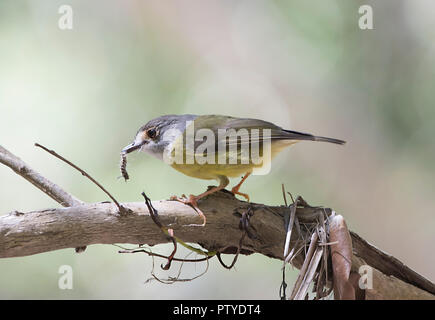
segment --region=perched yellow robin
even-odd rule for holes
[[[240,182],[232,188],[232,193],[244,196],[249,202],[249,195],[239,192],[241,185],[251,173],[260,172],[266,168],[270,168],[270,161],[283,149],[299,141],[320,141],[338,144],[345,144],[343,140],[318,136],[310,134],[284,129],[272,123],[257,119],[241,118],[219,115],[165,115],[152,120],[141,127],[136,134],[134,141],[122,150],[123,156],[135,150],[141,150],[154,156],[169,164],[175,169],[189,176],[201,179],[218,180],[220,185],[196,196],[191,195],[187,198],[176,198],[176,200],[193,206],[198,213],[203,217],[205,225],[205,217],[198,207],[197,200],[225,188],[229,183],[229,177],[238,177],[243,176]]]

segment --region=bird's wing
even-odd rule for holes
[[[317,136],[311,134],[284,129],[270,122],[257,119],[245,118],[239,118],[217,115],[204,115],[196,118],[191,125],[193,125],[191,132],[195,136],[190,138],[194,146],[193,150],[201,152],[204,155],[218,154],[219,148],[225,146],[225,150],[229,150],[233,146],[232,157],[239,157],[243,144],[250,144],[257,143],[259,148],[262,149],[263,143],[270,140],[272,142],[282,140],[289,140],[298,141],[303,140],[318,141],[322,141],[340,144],[344,144],[344,141],[336,139]],[[186,135],[190,130],[186,129],[184,137],[186,142],[188,138]],[[270,137],[268,134],[264,129],[270,129]]]
[[[196,133],[201,129],[210,129],[214,133],[216,138],[215,142],[222,142],[222,138],[227,140],[226,144],[230,145],[235,143],[240,144],[245,138],[249,140],[249,142],[257,142],[263,140],[263,129],[270,129],[270,138],[272,141],[277,140],[293,140],[297,141],[301,140],[320,141],[342,144],[345,142],[344,141],[332,138],[323,137],[301,132],[289,130],[286,130],[270,122],[257,119],[245,118],[239,118],[215,115],[209,116],[200,116],[194,120],[195,132]],[[230,133],[233,132],[240,133],[237,141],[233,139],[229,139],[224,136],[219,136],[218,131],[221,130],[226,130]],[[252,135],[252,134],[256,128],[260,134],[258,137]],[[247,130],[250,135],[243,135],[243,130]],[[204,141],[196,141],[195,146],[203,142]],[[268,138],[266,135],[264,138]]]

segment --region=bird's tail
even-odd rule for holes
[[[311,134],[294,131],[288,130],[282,130],[286,132],[286,139],[296,140],[300,140],[317,141],[333,143],[342,145],[346,143],[345,141],[338,139],[320,136],[316,136]]]
[[[314,137],[314,141],[318,141],[327,142],[331,143],[338,144],[342,145],[346,143],[347,142],[339,139],[325,137],[319,136],[312,136]]]

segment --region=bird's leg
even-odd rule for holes
[[[175,196],[171,196],[170,200],[175,200],[185,204],[188,205],[192,206],[194,209],[199,215],[203,220],[203,223],[200,225],[196,224],[192,224],[188,226],[205,226],[206,222],[206,218],[204,214],[199,208],[197,202],[200,199],[211,194],[219,191],[225,188],[229,183],[229,182],[228,178],[224,176],[220,176],[219,178],[220,182],[219,186],[215,187],[214,187],[209,190],[196,196],[192,195],[188,196],[190,197],[185,197],[179,198]]]
[[[250,200],[249,195],[244,193],[239,192],[239,190],[244,181],[246,180],[251,173],[252,172],[247,172],[238,184],[232,188],[231,192],[235,195],[240,195],[247,199],[248,203]]]

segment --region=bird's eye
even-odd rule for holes
[[[156,137],[156,133],[157,133],[155,129],[153,128],[149,129],[146,132],[149,138],[154,139]]]

